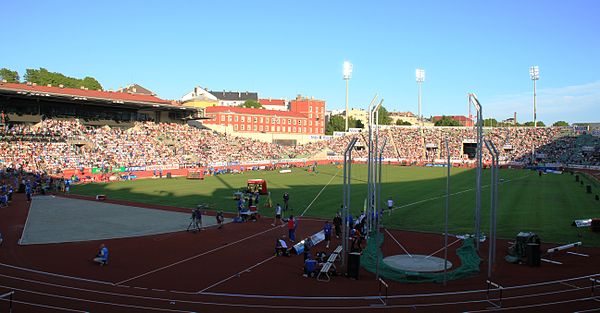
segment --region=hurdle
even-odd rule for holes
[[[572,248],[577,247],[582,245],[582,242],[577,242],[569,244],[568,244],[552,248],[551,248],[547,250],[547,254],[552,254],[556,252]]]
[[[487,286],[486,297],[486,301],[491,304],[496,308],[500,308],[502,307],[502,303],[503,289],[505,288],[500,285],[489,280],[486,280]],[[494,291],[498,291],[499,293],[498,304],[494,303],[490,298],[490,293]],[[493,287],[494,289],[491,288]]]
[[[4,294],[0,295],[0,301],[8,301],[9,303],[9,311],[7,312],[12,313],[13,311],[13,300],[14,290],[11,291]],[[4,299],[8,296],[8,300]]]
[[[384,306],[387,305],[388,295],[388,291],[389,285],[380,277],[378,278],[379,284],[379,288],[378,292],[379,296],[379,300],[383,303]],[[382,297],[382,290],[384,287],[385,291],[384,297]]]

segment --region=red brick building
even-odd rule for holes
[[[290,111],[284,111],[235,107],[215,106],[205,108],[205,117],[210,118],[203,123],[224,126],[231,126],[235,132],[242,132],[279,133],[309,135],[320,135],[324,134],[325,128],[324,120],[325,108],[325,101],[299,97],[290,101]]]
[[[457,121],[462,125],[460,126],[465,126],[470,127],[474,126],[474,121],[465,116],[444,116],[446,117]],[[443,116],[433,116],[432,118],[432,122],[434,122],[434,123],[443,118]]]

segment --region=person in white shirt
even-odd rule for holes
[[[394,200],[393,202],[391,195],[387,201],[388,211],[388,212],[391,216],[392,209],[394,204]]]
[[[281,223],[282,224],[283,224],[283,220],[282,222],[281,219],[282,213],[282,209],[279,203],[277,203],[275,210],[275,214],[274,221],[272,225],[273,226],[279,225],[279,222],[277,221],[281,221]]]

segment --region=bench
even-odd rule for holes
[[[320,281],[330,282],[330,277],[329,272],[330,268],[334,265],[332,264],[334,263],[328,262],[324,264],[319,273],[317,276],[317,280]]]
[[[326,263],[323,266],[319,272],[317,276],[317,280],[320,281],[330,282],[330,277],[329,273],[332,267],[335,272],[336,268],[334,263],[339,259],[341,251],[342,251],[342,247],[340,244],[331,254],[328,258]]]

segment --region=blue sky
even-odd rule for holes
[[[519,121],[532,120],[532,83],[527,72],[530,65],[539,65],[541,78],[538,82],[538,119],[548,124],[558,120],[600,122],[600,1],[551,1],[545,0],[459,1],[201,1],[19,1],[0,0],[3,16],[0,65],[24,73],[26,68],[44,68],[76,77],[93,76],[108,90],[134,82],[153,90],[162,98],[177,99],[197,85],[215,90],[257,91],[262,98],[292,98],[299,94],[326,100],[328,109],[344,108],[345,84],[342,78],[342,64],[346,59],[355,65],[350,85],[350,107],[365,108],[376,93],[384,99],[384,106],[391,111],[417,111],[417,86],[415,82],[415,68],[426,69],[422,106],[424,115],[467,115],[467,92],[476,92],[484,108],[484,117],[506,118],[517,112]]]

